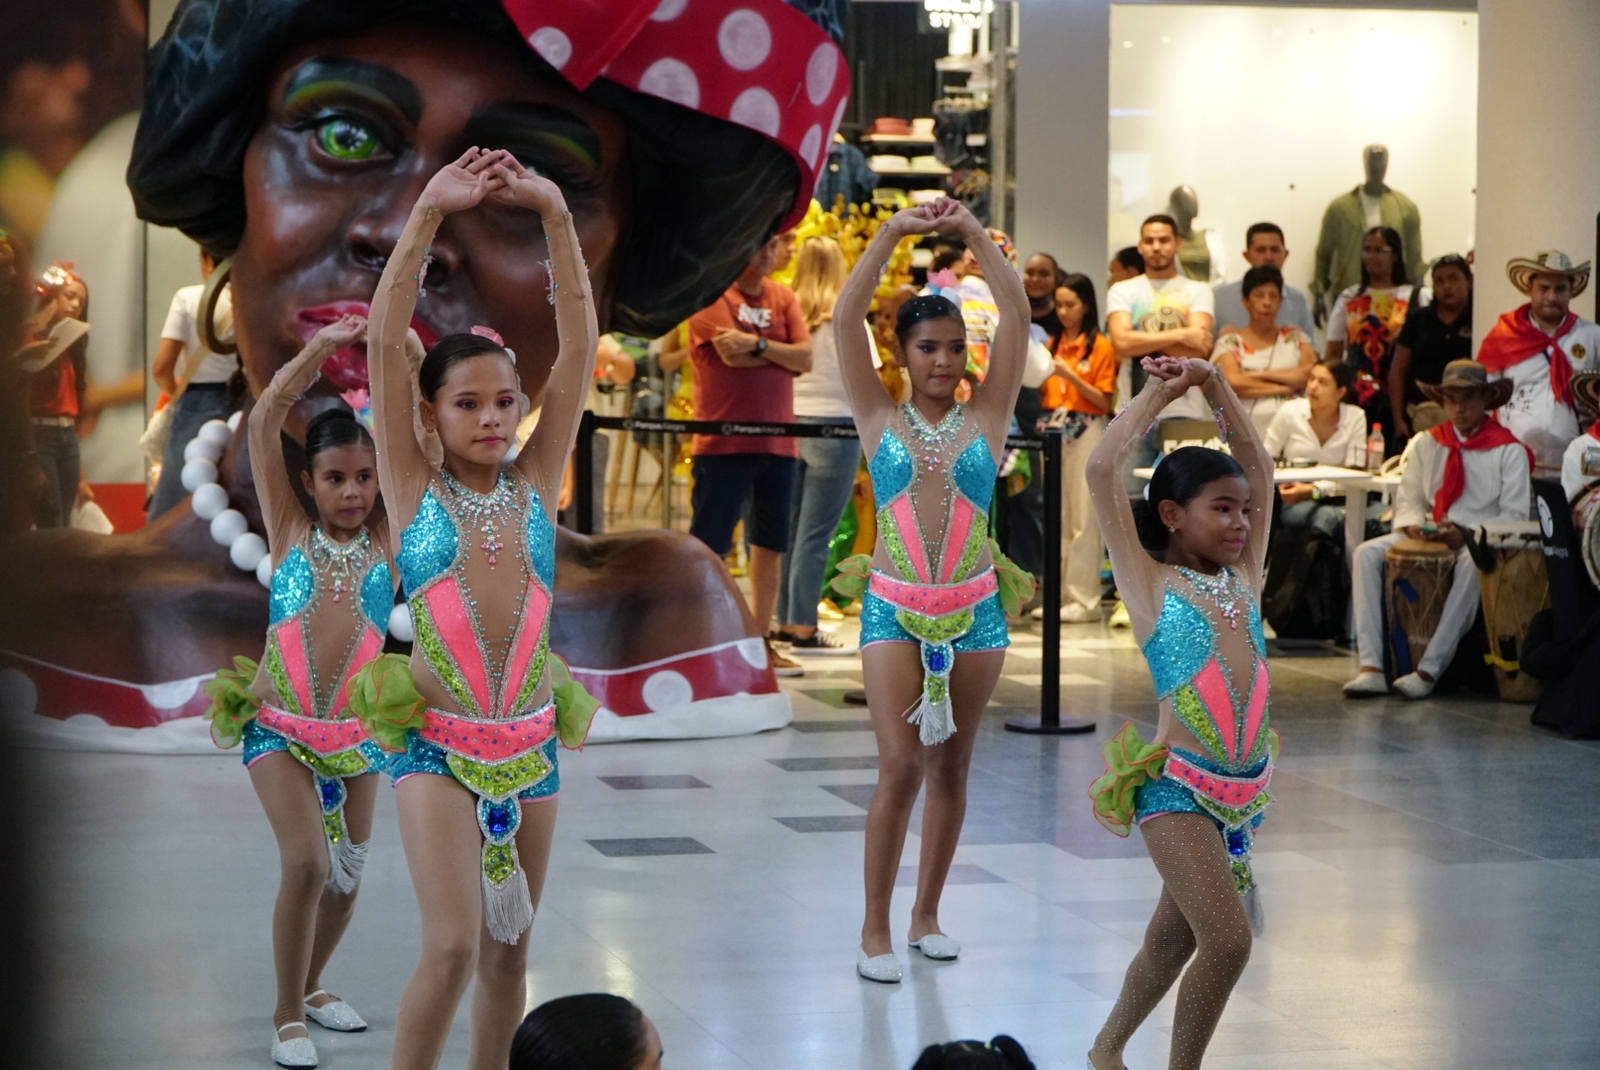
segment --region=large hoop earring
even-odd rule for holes
[[[217,332],[213,320],[220,297],[230,280],[232,261],[231,255],[216,265],[202,292],[197,319],[198,332],[202,343],[210,350],[221,355],[231,355],[237,353],[238,347],[234,339],[224,339]]]

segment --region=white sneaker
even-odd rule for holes
[[[1079,624],[1090,623],[1101,623],[1102,618],[1098,608],[1092,610],[1073,604],[1061,606],[1058,619],[1063,623]]]
[[[308,1017],[326,1029],[342,1032],[359,1032],[367,1029],[368,1025],[350,1005],[343,1000],[336,998],[330,1002],[319,1006],[314,1006],[308,1001],[327,994],[324,990],[319,989],[306,997],[305,1010]]]
[[[944,934],[930,933],[918,940],[909,942],[910,947],[919,951],[926,957],[933,960],[946,961],[958,958],[960,949],[959,944]]]
[[[1394,683],[1394,689],[1409,700],[1421,700],[1430,696],[1435,684],[1424,679],[1416,672],[1397,678]]]
[[[1370,671],[1364,670],[1344,684],[1342,690],[1345,697],[1364,697],[1390,694],[1390,687],[1382,671]]]
[[[891,953],[868,958],[864,949],[858,949],[857,972],[862,979],[884,984],[896,984],[902,980],[902,968],[896,957]]]
[[[271,1047],[270,1056],[277,1065],[289,1068],[315,1068],[318,1064],[318,1055],[303,1023],[292,1022],[278,1028]],[[284,1039],[281,1034],[287,1029],[298,1029],[308,1034]]]

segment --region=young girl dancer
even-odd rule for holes
[[[1129,723],[1104,748],[1108,771],[1090,788],[1097,819],[1123,837],[1137,822],[1163,883],[1163,892],[1115,1007],[1088,1056],[1092,1070],[1121,1070],[1124,1045],[1181,974],[1169,1069],[1195,1070],[1250,952],[1256,899],[1248,861],[1252,837],[1266,807],[1277,734],[1268,728],[1268,670],[1258,610],[1274,467],[1246,413],[1219,370],[1200,360],[1159,357],[1143,361],[1151,377],[1143,391],[1110,427],[1089,460],[1088,480],[1119,588],[1150,667],[1161,709],[1156,740],[1147,745]],[[1201,386],[1232,455],[1198,446],[1176,450],[1157,465],[1145,500],[1130,505],[1119,475],[1125,456],[1166,405],[1192,386]]]
[[[372,304],[370,365],[380,477],[416,637],[409,668],[393,656],[379,660],[364,678],[359,712],[386,746],[405,749],[391,760],[401,832],[421,914],[421,958],[400,1002],[392,1061],[395,1068],[434,1068],[459,1000],[476,973],[469,1070],[504,1069],[512,1037],[525,1009],[526,936],[543,883],[556,813],[557,742],[579,746],[595,707],[547,649],[554,576],[553,509],[585,400],[598,340],[595,309],[571,216],[557,185],[526,172],[508,152],[471,150],[430,179],[393,251]],[[539,421],[514,463],[503,464],[529,400],[519,390],[513,356],[486,327],[445,337],[427,354],[418,373],[420,423],[439,437],[443,466],[430,465],[413,429],[412,394],[405,355],[407,325],[429,279],[430,247],[446,216],[488,205],[508,227],[537,211],[550,255],[548,299],[554,303],[560,343]],[[466,285],[471,269],[453,258],[453,242],[439,254],[451,258],[440,286]],[[528,300],[546,300],[543,286]]]
[[[243,758],[279,845],[282,873],[272,924],[278,994],[271,1057],[282,1067],[315,1067],[318,1055],[305,1027],[307,1015],[329,1030],[360,1031],[367,1025],[347,1003],[321,990],[320,976],[351,919],[372,823],[377,772],[386,762],[348,706],[351,677],[380,653],[394,596],[385,537],[364,527],[379,493],[373,440],[347,409],[330,409],[311,419],[305,434],[306,469],[299,478],[318,509],[318,521],[309,521],[289,481],[280,435],[287,413],[336,349],[362,340],[366,324],[349,315],[319,330],[302,352],[279,371],[262,393],[249,417],[249,453],[273,565],[267,647],[260,666],[243,657],[206,686],[213,739],[224,748],[243,743]]]
[[[954,399],[967,363],[965,328],[959,308],[941,295],[912,298],[900,306],[895,329],[913,391],[909,403],[896,407],[874,370],[864,333],[844,330],[838,337],[841,373],[874,483],[879,539],[875,555],[845,563],[862,594],[861,637],[865,684],[880,757],[879,781],[869,809],[865,855],[866,915],[856,970],[868,980],[894,984],[903,976],[890,935],[889,908],[911,810],[924,779],[928,785],[916,895],[907,939],[930,959],[955,959],[960,947],[939,929],[938,905],[964,817],[967,773],[977,726],[1000,673],[1008,640],[997,565],[1004,571],[1009,604],[1017,595],[1018,574],[987,538],[989,503],[1024,367],[1030,321],[1029,305],[1020,278],[976,219],[959,203],[948,199],[897,213],[881,227],[842,290],[834,322],[861,323],[895,244],[906,236],[948,232],[964,238],[990,281],[1000,312],[987,378],[965,406]]]

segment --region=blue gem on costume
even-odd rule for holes
[[[1227,833],[1227,847],[1230,854],[1234,856],[1242,856],[1248,853],[1250,847],[1247,834],[1240,828]]]
[[[310,562],[297,544],[273,573],[269,604],[269,623],[273,625],[301,611],[308,603],[315,589],[315,581]]]
[[[402,534],[400,550],[395,554],[395,561],[408,598],[428,582],[448,569],[457,558],[458,540],[455,526],[448,513],[430,489],[424,494],[415,517]]]
[[[945,654],[943,650],[939,648],[933,648],[929,650],[927,659],[928,663],[928,668],[935,673],[943,673],[947,666]]]
[[[339,778],[325,778],[317,776],[317,784],[321,805],[324,813],[330,813],[338,809],[344,802],[346,793],[343,783]]]
[[[362,583],[360,595],[363,612],[370,622],[381,634],[387,630],[389,614],[393,607],[393,596],[392,583],[387,563],[380,560],[371,567]]]
[[[505,806],[493,806],[488,809],[486,817],[486,825],[490,833],[496,837],[504,835],[509,829],[511,824],[510,812]]]

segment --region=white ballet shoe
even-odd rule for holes
[[[359,1032],[367,1029],[368,1025],[350,1005],[341,999],[336,999],[319,1007],[311,1005],[310,1000],[328,994],[322,988],[306,996],[305,1009],[306,1015],[325,1029],[342,1032]]]
[[[318,1056],[314,1045],[308,1035],[285,1039],[281,1036],[284,1030],[295,1028],[305,1031],[306,1027],[303,1023],[293,1022],[280,1027],[276,1031],[270,1054],[273,1061],[280,1066],[290,1068],[315,1068],[318,1064]]]
[[[1342,690],[1346,697],[1360,697],[1385,695],[1390,693],[1390,687],[1383,673],[1364,670],[1344,684]]]
[[[909,946],[917,950],[929,959],[941,961],[955,960],[959,956],[960,948],[958,943],[944,934],[930,933],[915,941],[910,941]]]
[[[1394,688],[1407,699],[1416,700],[1424,699],[1430,696],[1435,686],[1434,682],[1426,680],[1416,673],[1412,673],[1399,677],[1394,683]]]
[[[895,984],[901,982],[903,974],[901,964],[892,953],[872,957],[868,957],[863,949],[859,949],[856,969],[859,976],[864,979],[883,984]]]

